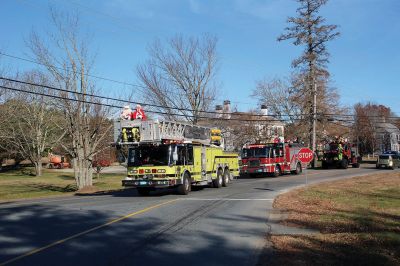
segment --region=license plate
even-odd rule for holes
[[[145,181],[140,181],[140,183],[138,184],[142,185],[146,185],[148,183]]]

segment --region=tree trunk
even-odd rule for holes
[[[42,167],[41,160],[37,161],[39,162],[34,162],[35,172],[35,176],[40,176],[38,177],[42,176]]]
[[[74,161],[76,161],[76,167],[74,167],[75,171],[75,179],[79,190],[93,185],[92,181],[93,175],[92,167],[90,162],[84,158],[75,158]]]

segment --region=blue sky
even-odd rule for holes
[[[95,75],[132,83],[138,83],[135,71],[137,64],[147,59],[146,46],[156,38],[165,39],[181,33],[185,36],[195,36],[210,32],[218,38],[218,52],[220,60],[218,79],[221,84],[218,94],[218,100],[229,99],[242,111],[256,107],[257,101],[250,96],[257,79],[287,76],[291,71],[291,61],[300,54],[301,49],[294,46],[289,42],[277,42],[276,38],[282,33],[288,16],[295,15],[297,3],[291,0],[140,0],[1,0],[0,17],[0,50],[13,55],[24,57],[30,56],[25,41],[33,29],[43,34],[52,30],[49,26],[49,5],[65,11],[78,11],[81,15],[82,31],[89,33],[91,37],[90,48],[96,55]],[[395,113],[400,114],[400,15],[400,0],[330,0],[326,6],[322,8],[321,13],[327,19],[327,23],[339,25],[341,36],[328,45],[331,56],[329,67],[332,78],[332,85],[338,88],[343,105],[351,106],[355,103],[371,101],[389,106]],[[35,66],[34,65],[0,56],[2,66],[8,69],[24,71]],[[117,94],[128,89],[120,84],[101,82],[100,84],[105,90]]]

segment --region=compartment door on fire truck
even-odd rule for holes
[[[202,148],[199,146],[194,146],[193,148],[194,168],[193,172],[197,173],[195,174],[201,176],[202,164]]]

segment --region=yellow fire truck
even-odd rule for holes
[[[175,188],[178,193],[184,195],[188,194],[193,186],[200,186],[211,185],[217,188],[228,185],[234,176],[239,176],[238,153],[223,151],[223,141],[220,130],[178,122],[163,121],[121,120],[114,123],[114,140],[117,147],[126,147],[128,151],[127,160],[127,176],[122,182],[123,187],[135,187],[140,195],[147,195],[153,190],[160,188]]]

